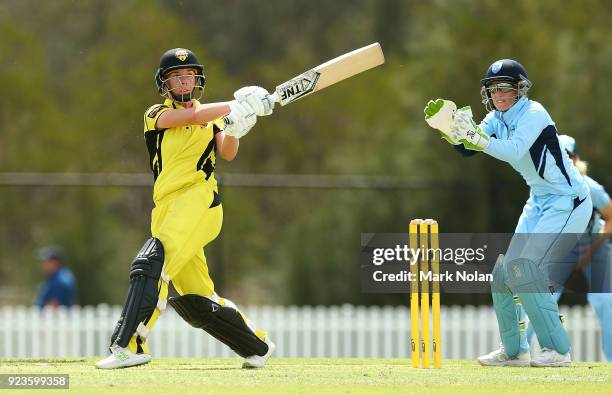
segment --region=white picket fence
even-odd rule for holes
[[[410,315],[407,307],[360,307],[345,305],[332,307],[254,306],[243,309],[251,320],[268,332],[277,345],[276,357],[302,358],[317,357],[408,358],[410,354]],[[0,357],[82,357],[106,355],[109,337],[121,310],[119,306],[100,305],[41,311],[30,307],[0,307]],[[497,348],[499,340],[494,312],[491,307],[443,307],[441,315],[443,359],[471,359]],[[155,356],[182,357],[230,357],[236,354],[201,330],[190,327],[169,307],[151,333],[148,342]],[[574,361],[603,361],[599,323],[589,306],[562,307],[561,311],[566,317],[572,344]]]

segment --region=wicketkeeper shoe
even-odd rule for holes
[[[254,355],[246,358],[243,363],[242,368],[262,368],[270,357],[274,351],[276,346],[273,342],[268,339],[264,340],[268,345],[268,349],[267,353],[263,356]]]
[[[543,348],[540,354],[535,357],[531,362],[531,366],[538,367],[554,367],[569,366],[571,363],[571,358],[569,352],[565,354],[561,354],[556,351],[551,349]]]
[[[96,367],[102,369],[113,369],[122,368],[140,365],[150,362],[151,358],[150,354],[139,353],[139,354],[131,352],[129,349],[115,345],[111,347],[111,354],[106,358],[99,361],[95,364]]]
[[[529,366],[531,358],[529,352],[521,352],[516,357],[510,358],[505,352],[503,345],[501,345],[500,349],[497,350],[485,355],[478,357],[478,361],[481,365],[486,366],[500,366],[523,367]]]

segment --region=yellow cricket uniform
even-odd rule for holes
[[[214,173],[216,163],[215,150],[215,134],[220,131],[215,121],[204,125],[193,125],[163,129],[156,128],[156,122],[160,115],[166,111],[183,107],[167,98],[164,103],[152,106],[144,113],[144,132],[155,182],[153,197],[155,207],[152,212],[151,229],[152,236],[160,240],[164,249],[164,261],[162,277],[159,282],[159,298],[161,302],[145,325],[148,330],[152,328],[160,314],[160,304],[163,310],[168,294],[168,282],[171,281],[179,294],[194,294],[210,298],[224,306],[226,301],[216,295],[213,282],[209,275],[203,248],[218,236],[222,225],[223,212]],[[146,345],[135,334],[132,338],[128,347],[135,352],[138,343],[147,354]],[[256,334],[263,339],[266,333],[256,330]],[[194,105],[200,104],[193,100]]]
[[[144,132],[150,159],[150,165],[155,179],[153,199],[156,204],[160,203],[167,196],[197,184],[206,185],[210,191],[217,192],[217,184],[214,174],[216,161],[215,152],[215,135],[219,130],[215,122],[204,125],[194,125],[164,129],[157,129],[155,125],[160,115],[170,109],[183,107],[166,98],[165,103],[155,105],[149,108],[144,115]],[[197,100],[193,100],[195,106],[199,104]]]

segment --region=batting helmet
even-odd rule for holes
[[[198,60],[194,53],[190,50],[182,48],[175,48],[167,51],[163,54],[160,60],[159,66],[155,74],[155,80],[159,93],[166,98],[169,92],[165,82],[164,76],[172,70],[189,68],[197,70],[195,89],[200,88],[203,92],[206,80],[204,72],[204,67]],[[188,98],[182,97],[178,98],[174,97],[179,101],[187,101],[191,99],[191,93]]]

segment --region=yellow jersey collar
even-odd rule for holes
[[[179,103],[172,100],[168,98],[166,98],[164,104],[164,106],[171,108],[177,109],[181,109],[185,108],[184,106]],[[198,100],[195,99],[191,99],[191,103],[192,102],[194,106],[196,106],[200,104]]]

